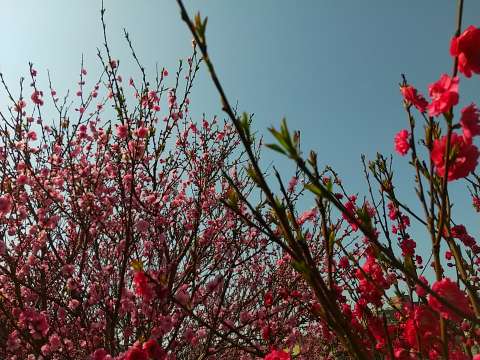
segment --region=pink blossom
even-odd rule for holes
[[[396,152],[403,156],[407,154],[407,153],[410,148],[409,132],[404,129],[397,133],[397,134],[394,139]]]
[[[41,97],[43,96],[43,92],[41,91],[36,90],[32,93],[31,98],[32,102],[37,105],[41,106],[44,105],[44,102],[42,98]]]
[[[446,74],[443,74],[439,80],[435,83],[431,84],[429,88],[429,94],[432,100],[428,107],[428,112],[429,116],[437,116],[450,110],[453,106],[457,104],[459,99],[458,90],[459,82],[459,78],[457,77],[452,78]]]
[[[460,122],[462,129],[464,138],[466,142],[471,142],[474,136],[480,135],[480,130],[479,113],[477,107],[473,103],[463,109],[462,108]]]

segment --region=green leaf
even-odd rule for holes
[[[307,273],[308,269],[306,264],[304,261],[300,261],[292,260],[291,265],[292,263],[293,268],[298,271],[298,272],[303,274]]]
[[[305,188],[311,192],[318,196],[323,197],[323,190],[319,187],[318,186],[311,183],[307,183],[306,185],[305,183]]]
[[[301,350],[301,346],[298,344],[297,344],[292,348],[291,353],[291,355],[294,356],[298,356],[300,354]]]
[[[277,144],[266,144],[265,146],[277,152],[281,153],[285,155],[287,155],[287,154],[282,148],[282,147]]]
[[[277,140],[282,146],[283,148],[284,149],[288,151],[288,145],[284,138],[283,134],[279,132],[275,129],[273,128],[269,128],[269,130],[271,133]]]
[[[244,112],[242,115],[240,122],[242,129],[248,141],[251,141],[250,122],[250,118],[248,114]]]

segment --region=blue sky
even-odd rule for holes
[[[239,102],[239,110],[255,113],[255,128],[266,134],[266,128],[278,124],[283,116],[287,117],[290,129],[301,129],[303,148],[317,150],[322,165],[331,164],[340,173],[349,189],[362,192],[366,190],[361,174],[360,153],[373,157],[377,151],[387,154],[393,152],[393,135],[407,125],[398,88],[401,72],[426,95],[426,87],[445,72],[451,73],[452,61],[449,55],[449,42],[454,30],[456,0],[395,1],[375,0],[313,0],[309,1],[265,0],[260,1],[194,0],[185,2],[191,12],[198,10],[209,17],[207,35],[211,56],[232,102]],[[41,76],[49,69],[58,90],[75,89],[82,53],[90,73],[100,72],[100,65],[96,56],[97,48],[102,46],[99,0],[51,0],[40,2],[32,0],[12,1],[0,0],[0,43],[3,49],[0,59],[0,69],[11,84],[28,72],[27,61],[33,61]],[[175,0],[105,0],[108,37],[114,56],[121,59],[124,75],[138,74],[123,36],[123,26],[129,31],[141,61],[152,74],[156,63],[173,70],[178,59],[190,55],[191,37],[181,20]],[[192,96],[192,114],[200,119],[204,111],[209,116],[220,113],[218,98],[204,70],[197,81]],[[414,203],[414,194],[410,188],[414,179],[405,159],[395,156],[395,164],[398,170],[397,189]],[[471,232],[478,233],[468,199],[461,195],[463,187],[458,183],[452,186],[460,195],[457,206],[458,221],[472,224]],[[461,79],[461,103],[478,102],[478,76],[472,80]],[[480,1],[465,0],[464,25],[479,25]],[[264,161],[274,160],[281,168],[290,169],[289,163],[266,151]]]

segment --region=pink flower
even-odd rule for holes
[[[128,135],[128,127],[125,125],[118,125],[116,128],[116,133],[119,138],[126,138]]]
[[[446,74],[443,74],[439,80],[429,86],[429,94],[433,101],[428,105],[428,112],[429,116],[437,116],[450,110],[453,106],[457,104],[459,99],[458,90],[459,81],[458,77],[452,78]]]
[[[478,110],[473,103],[461,110],[462,115],[461,116],[460,122],[462,129],[464,138],[467,142],[471,142],[474,136],[480,135],[480,131],[479,114]]]
[[[400,90],[406,103],[409,104],[414,105],[421,113],[426,112],[427,107],[428,103],[425,99],[421,94],[417,93],[417,89],[411,86],[402,86],[401,85]]]
[[[136,130],[137,137],[138,136],[140,138],[146,138],[148,134],[149,131],[148,130],[146,127],[141,127]]]
[[[448,180],[450,181],[466,177],[475,170],[478,162],[479,153],[477,147],[470,143],[465,142],[464,138],[455,133],[452,132],[450,148],[448,174]],[[431,158],[436,168],[437,174],[442,177],[445,176],[445,155],[447,139],[447,135],[440,139],[434,140],[433,147],[431,154]]]
[[[36,135],[35,131],[29,131],[27,135],[27,137],[28,139],[33,141],[37,140],[37,133]]]
[[[394,139],[395,147],[396,152],[402,156],[406,155],[409,149],[410,149],[409,132],[404,129],[399,132],[396,135]]]
[[[31,97],[31,101],[32,100],[34,104],[41,106],[45,103],[41,97],[43,96],[43,92],[41,91],[36,90],[32,93]]]
[[[9,212],[10,212],[12,206],[12,202],[10,197],[7,195],[0,197],[0,215],[3,215]]]
[[[26,106],[27,105],[26,101],[22,99],[23,100],[19,100],[15,106],[15,111],[18,112],[22,112],[22,111]]]
[[[289,360],[291,359],[290,354],[284,351],[280,350],[272,350],[269,354],[268,353],[264,359],[265,360]]]
[[[451,305],[457,308],[464,313],[470,314],[471,312],[468,299],[464,291],[460,290],[457,284],[448,278],[445,278],[434,283],[431,289],[440,296],[444,300]],[[443,318],[455,321],[460,321],[461,317],[450,308],[443,304],[435,297],[430,294],[428,297],[428,303],[430,307],[439,312]]]
[[[450,51],[451,55],[458,58],[458,68],[468,79],[474,73],[480,74],[480,30],[474,26],[469,26],[460,36],[454,37],[451,41]]]

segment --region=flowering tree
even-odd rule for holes
[[[480,118],[475,103],[458,111],[460,73],[469,78],[480,73],[480,30],[472,25],[462,32],[463,1],[459,0],[457,26],[450,50],[454,63],[452,75],[444,74],[429,87],[429,101],[403,77],[400,89],[409,126],[394,137],[397,154],[410,157],[421,214],[397,195],[392,161],[381,155],[372,161],[362,160],[369,191],[366,197],[350,193],[333,168],[319,169],[316,152],[303,157],[297,132],[291,133],[284,121],[279,130],[269,129],[278,142],[267,146],[289,157],[296,166],[296,175],[286,183],[275,169],[269,177],[259,166],[260,142],[251,131],[251,115],[238,113],[230,104],[207,51],[206,20],[197,15],[192,22],[181,0],[177,0],[183,18],[194,36],[192,56],[180,64],[174,76],[162,68],[150,84],[126,32],[125,36],[139,69],[139,78],[124,82],[121,67],[109,49],[102,9],[105,49],[99,56],[103,71],[101,78],[91,84],[86,69],[82,66],[73,110],[67,96],[60,99],[49,80],[48,92],[31,64],[29,86],[22,78],[17,96],[0,76],[10,107],[0,112],[0,358],[13,359],[91,359],[95,360],[210,359],[478,359],[480,335],[479,262],[480,247],[453,210],[449,182],[467,180],[475,211],[480,211],[480,178],[475,174],[479,153],[474,141],[480,133]],[[202,60],[211,75],[229,122],[203,117],[197,122],[189,110],[191,89]],[[412,221],[421,223],[430,242],[430,259],[421,258],[409,230]],[[311,199],[312,208],[302,212],[298,199]],[[424,133],[417,130],[417,121],[424,123]],[[271,182],[276,180],[279,191],[272,190]],[[432,276],[423,271],[432,265]]]
[[[105,50],[98,55],[104,71],[100,79],[92,83],[82,65],[73,110],[67,96],[61,99],[50,81],[48,91],[43,87],[40,75],[31,64],[29,86],[21,79],[19,95],[15,95],[0,77],[11,106],[1,112],[0,150],[0,359],[175,359],[230,358],[234,355],[262,357],[266,351],[263,344],[274,329],[265,325],[277,321],[283,325],[275,330],[288,337],[292,329],[308,321],[305,309],[292,303],[279,304],[270,289],[278,284],[289,298],[294,279],[286,281],[278,277],[277,261],[281,255],[258,230],[245,223],[220,201],[231,187],[221,174],[228,172],[235,186],[248,193],[252,187],[242,168],[246,156],[237,150],[239,139],[230,125],[213,118],[194,121],[189,112],[190,92],[201,62],[194,45],[191,58],[181,62],[170,87],[167,83],[171,76],[165,68],[158,71],[154,83],[149,82],[126,33],[141,79],[124,82],[119,61],[113,58],[105,35]],[[102,21],[105,34],[104,9]]]
[[[418,214],[396,194],[391,160],[380,155],[373,161],[364,161],[365,176],[369,187],[368,199],[360,200],[357,194],[350,194],[332,168],[320,170],[317,164],[317,153],[311,152],[308,158],[304,158],[300,148],[298,133],[290,133],[284,121],[279,130],[269,129],[278,142],[267,146],[290,158],[296,165],[301,179],[294,178],[287,187],[276,173],[280,192],[276,196],[253,153],[248,115],[239,118],[233,110],[217,76],[206,46],[206,21],[198,15],[191,21],[181,0],[177,0],[182,15],[203,55],[212,79],[220,95],[222,107],[232,122],[249,157],[248,174],[265,199],[266,207],[260,209],[237,187],[235,198],[227,196],[226,204],[249,224],[255,227],[283,250],[284,258],[304,281],[302,300],[323,330],[322,337],[328,339],[312,351],[307,347],[291,348],[280,336],[270,340],[271,351],[264,359],[317,358],[326,359],[344,357],[359,359],[464,359],[478,358],[478,328],[479,322],[478,269],[480,248],[464,226],[456,221],[448,188],[449,181],[467,179],[475,210],[479,209],[479,179],[475,172],[480,152],[472,140],[480,133],[479,113],[474,103],[459,111],[455,111],[459,101],[459,71],[468,78],[480,71],[480,30],[472,25],[462,32],[463,0],[458,1],[457,29],[451,42],[450,52],[454,60],[453,75],[444,74],[429,87],[429,102],[404,77],[400,87],[409,126],[395,136],[395,149],[402,157],[410,153],[418,200],[424,213]],[[416,243],[409,233],[411,219],[423,225],[430,240],[431,259],[424,260],[416,252]],[[314,196],[314,209],[300,215],[290,190],[297,185]],[[301,343],[309,344],[315,341],[313,334],[305,331],[299,339]],[[419,136],[415,118],[423,119],[425,132]],[[422,275],[429,264],[434,268],[433,280]],[[249,209],[249,218],[239,209],[237,198]],[[445,272],[445,264],[455,269],[456,278]],[[329,341],[335,345],[336,350],[328,346]],[[377,183],[379,192],[373,191]]]

